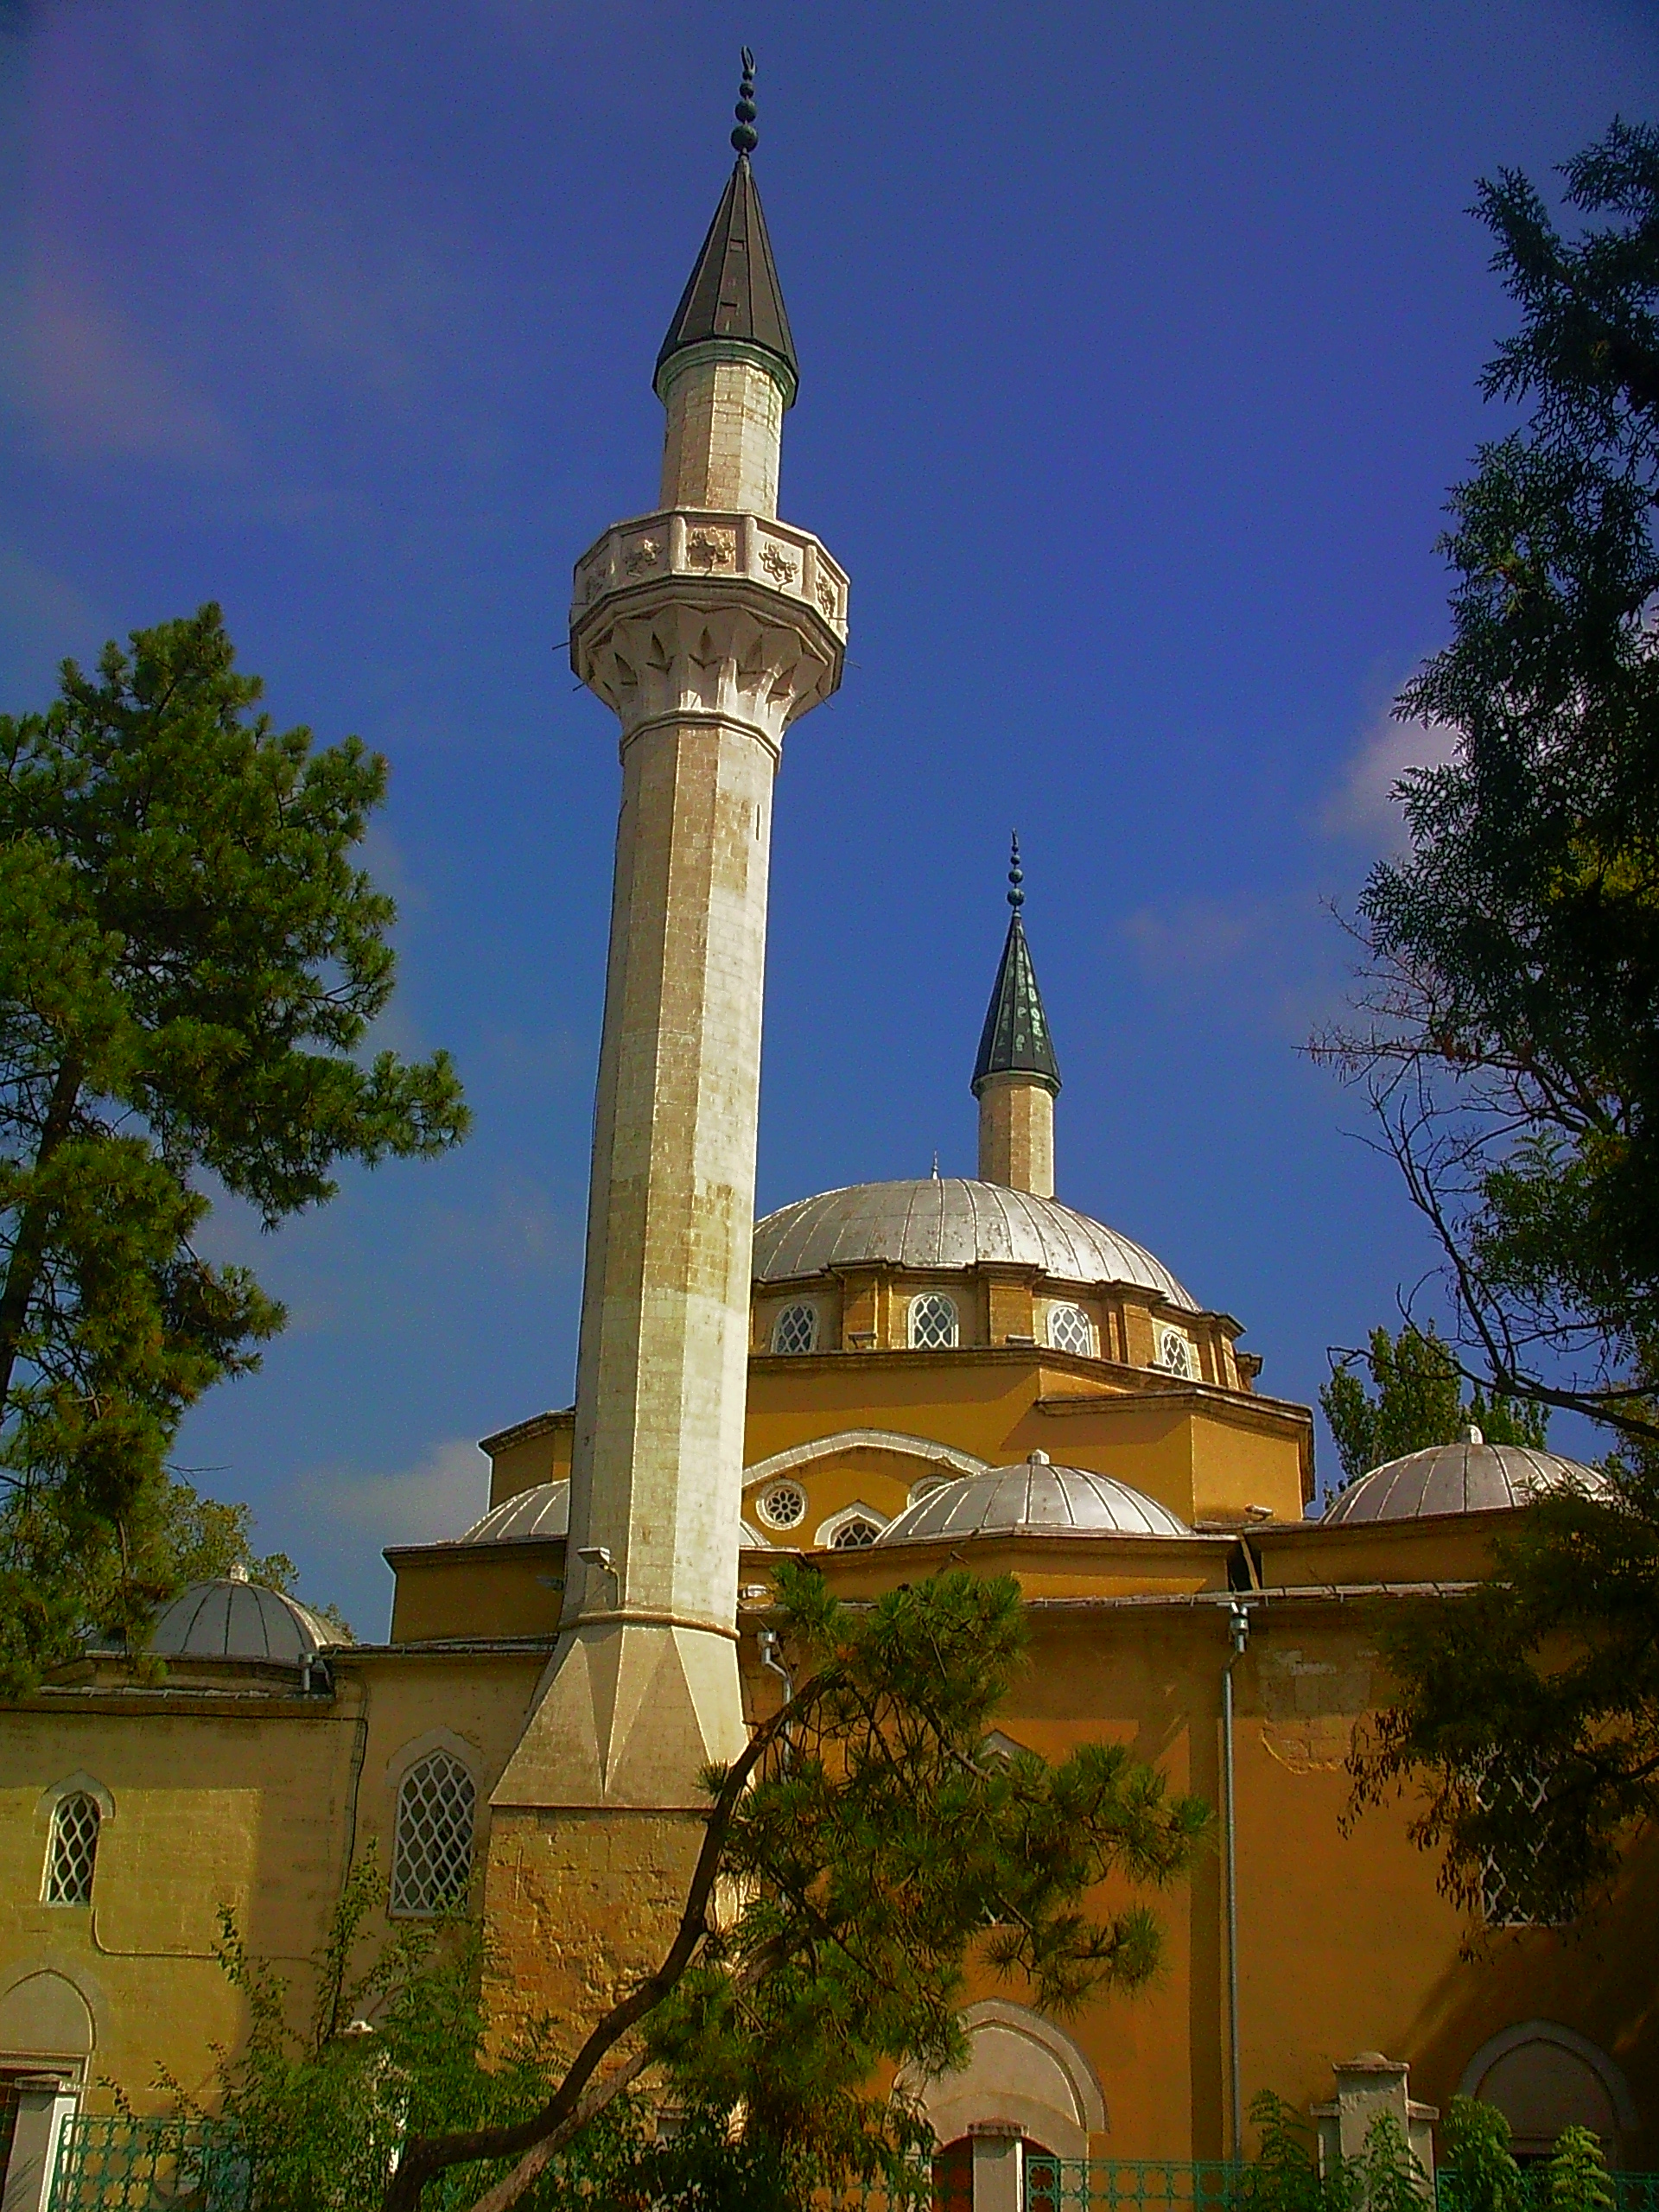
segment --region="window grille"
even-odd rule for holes
[[[833,1536],[831,1548],[849,1549],[869,1548],[880,1532],[876,1525],[866,1517],[856,1516],[842,1523]]]
[[[1052,1348],[1084,1357],[1092,1357],[1094,1349],[1094,1334],[1092,1325],[1086,1313],[1075,1304],[1055,1304],[1049,1308],[1048,1319],[1049,1343]]]
[[[805,1354],[816,1351],[817,1342],[817,1314],[815,1307],[807,1304],[792,1304],[783,1308],[777,1316],[772,1335],[772,1350],[775,1354]]]
[[[1157,1332],[1158,1355],[1155,1363],[1173,1374],[1184,1379],[1197,1379],[1198,1370],[1194,1347],[1183,1332],[1173,1328],[1160,1328]]]
[[[759,1510],[763,1519],[772,1527],[779,1529],[793,1528],[801,1522],[807,1510],[807,1497],[799,1485],[791,1482],[779,1482],[771,1486],[759,1500]]]
[[[470,1879],[476,1795],[471,1777],[457,1759],[439,1751],[419,1761],[405,1777],[399,1792],[390,1910],[403,1916],[430,1916],[457,1909],[464,1901]]]
[[[1540,1816],[1544,1811],[1547,1789],[1546,1777],[1529,1762],[1519,1771],[1499,1772],[1491,1761],[1477,1774],[1476,1790],[1484,1810],[1502,1815],[1509,1834],[1503,1853],[1486,1852],[1482,1861],[1481,1909],[1486,1925],[1497,1929],[1565,1924],[1567,1916],[1540,1915],[1529,1909],[1525,1895],[1541,1850]]]
[[[955,1348],[958,1340],[958,1315],[953,1301],[940,1293],[928,1293],[912,1300],[909,1309],[909,1339],[912,1349]]]
[[[91,1904],[101,1816],[98,1802],[89,1792],[76,1791],[61,1797],[54,1811],[49,1847],[45,1900],[48,1904],[78,1906]]]

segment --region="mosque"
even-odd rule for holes
[[[1032,1619],[1032,1663],[1002,1720],[1007,1738],[1054,1758],[1087,1739],[1120,1739],[1220,1809],[1218,1848],[1162,1904],[1168,1966],[1151,1991],[1056,2020],[991,1981],[966,2012],[972,2063],[923,2090],[937,2137],[983,2212],[1014,2212],[1026,2154],[1185,2161],[1231,2156],[1249,2095],[1271,2086],[1349,2147],[1380,2102],[1396,2109],[1427,2162],[1439,2108],[1461,2089],[1502,2106],[1525,2153],[1581,2119],[1624,2167],[1659,2167],[1659,2024],[1651,1999],[1656,1848],[1638,1845],[1618,1892],[1570,1929],[1516,1925],[1496,1883],[1477,1926],[1445,1899],[1398,1804],[1342,1826],[1352,1731],[1389,1692],[1376,1649],[1378,1616],[1406,1597],[1481,1576],[1491,1540],[1567,1463],[1469,1437],[1369,1473],[1317,1519],[1310,1411],[1268,1394],[1239,1323],[1141,1246],[1057,1197],[1058,1064],[1025,928],[1016,853],[1006,937],[973,1069],[978,1176],[867,1184],[811,1196],[752,1220],[772,791],[787,729],[841,681],[849,578],[817,537],[777,516],[781,430],[799,372],[754,177],[753,83],[746,75],[731,175],[654,368],[667,426],[658,509],[609,529],[575,566],[572,666],[619,716],[623,778],[575,1401],[489,1435],[490,1510],[454,1541],[390,1548],[397,1589],[385,1642],[346,1644],[296,1601],[245,1580],[193,1586],[159,1615],[149,1668],[94,1649],[0,1716],[0,2146],[4,2212],[37,2212],[66,2114],[158,2104],[157,2067],[194,2087],[245,2021],[212,1950],[219,1907],[301,1986],[349,1866],[376,1847],[396,1920],[469,1904],[487,1921],[495,2013],[590,2018],[596,1994],[659,1949],[695,1846],[699,1767],[733,1753],[775,1694],[764,1636],[776,1561],[805,1556],[849,1599],[953,1565],[1018,1577]]]

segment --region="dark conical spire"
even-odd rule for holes
[[[977,1096],[988,1078],[1003,1073],[1023,1073],[1057,1095],[1062,1084],[1046,1018],[1022,925],[1023,881],[1017,837],[1013,838],[1007,899],[1013,912],[980,1043],[971,1087]]]
[[[798,378],[798,365],[748,152],[755,144],[753,57],[746,48],[743,54],[744,73],[732,141],[739,156],[658,358],[655,379],[660,394],[663,368],[676,353],[714,338],[741,340],[773,357],[783,369],[786,404],[792,402]]]

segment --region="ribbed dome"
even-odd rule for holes
[[[157,1656],[269,1660],[296,1666],[326,1645],[344,1642],[339,1631],[296,1600],[262,1584],[226,1577],[193,1584],[159,1611],[148,1649]]]
[[[831,1267],[875,1260],[919,1270],[968,1268],[982,1260],[1030,1265],[1061,1280],[1086,1283],[1124,1282],[1139,1286],[1188,1311],[1201,1311],[1192,1296],[1156,1258],[1128,1238],[1058,1201],[982,1181],[958,1178],[931,1179],[852,1185],[795,1202],[756,1222],[753,1243],[753,1278],[763,1284],[817,1274]]]
[[[566,1478],[532,1487],[512,1497],[490,1510],[454,1541],[467,1545],[566,1539],[569,1530],[570,1483]],[[746,1520],[740,1523],[741,1541],[748,1548],[766,1548],[766,1541]]]
[[[1044,1454],[1035,1453],[1025,1463],[944,1483],[904,1510],[875,1539],[876,1546],[982,1535],[1021,1533],[1184,1536],[1190,1533],[1173,1513],[1156,1501],[1113,1478],[1087,1470],[1051,1464]]]
[[[1516,1446],[1488,1444],[1473,1429],[1465,1439],[1404,1455],[1370,1471],[1339,1493],[1323,1516],[1321,1525],[1331,1527],[1502,1510],[1525,1505],[1541,1494],[1576,1483],[1594,1495],[1605,1495],[1608,1478],[1598,1471],[1556,1455]]]
[[[560,1479],[535,1486],[512,1497],[490,1510],[455,1541],[463,1544],[501,1543],[524,1541],[565,1539],[569,1532],[569,1480]]]

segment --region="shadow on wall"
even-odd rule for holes
[[[1517,2153],[1529,2157],[1548,2151],[1564,2126],[1582,2123],[1602,2137],[1612,2164],[1637,2171],[1659,2166],[1659,2014],[1653,2006],[1651,1899],[1659,1875],[1659,1835],[1649,1835],[1631,1848],[1614,1894],[1568,1929],[1494,1930],[1485,1955],[1449,1965],[1410,2038],[1415,2076],[1427,2095],[1444,2107],[1454,2094],[1478,2094],[1502,2109],[1511,2124]]]

